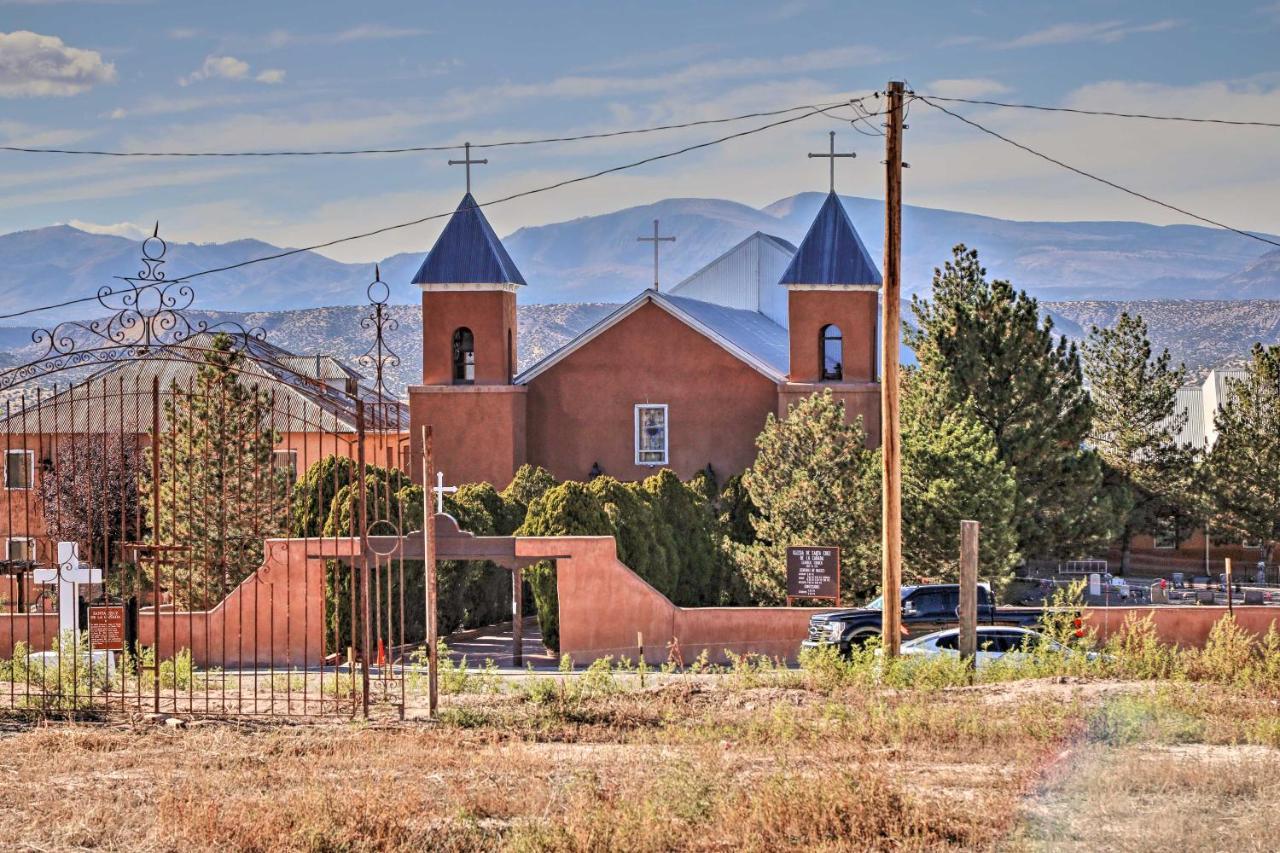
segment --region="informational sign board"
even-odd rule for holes
[[[89,607],[88,622],[91,646],[95,650],[124,650],[124,607],[115,605]]]
[[[832,599],[839,605],[840,571],[840,548],[832,546],[788,546],[786,554],[787,582],[787,593],[788,601],[793,598]]]

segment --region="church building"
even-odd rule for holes
[[[423,425],[431,425],[436,465],[453,482],[489,482],[502,489],[523,463],[545,467],[558,479],[584,481],[601,472],[625,481],[641,479],[666,466],[684,480],[709,466],[721,480],[750,466],[756,454],[754,441],[770,413],[782,417],[801,398],[827,388],[844,401],[849,418],[862,417],[870,445],[878,445],[880,428],[877,325],[881,275],[834,191],[828,195],[799,247],[758,232],[667,292],[647,289],[557,350],[518,374],[516,365],[517,299],[525,280],[468,191],[413,279],[423,292],[423,384],[409,387],[410,432],[417,451]]]

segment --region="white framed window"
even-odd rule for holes
[[[4,485],[6,489],[31,489],[34,481],[34,452],[30,450],[17,449],[7,451],[5,455],[4,476]]]
[[[636,404],[634,418],[635,430],[635,461],[636,465],[657,466],[668,464],[668,404]]]
[[[283,470],[288,472],[289,476],[296,479],[298,471],[298,451],[294,449],[279,449],[272,452],[271,466],[273,470]]]
[[[23,538],[11,537],[5,539],[5,551],[4,558],[9,561],[22,562],[35,561],[35,540],[31,538]]]

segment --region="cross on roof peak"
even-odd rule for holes
[[[464,143],[464,158],[461,160],[449,159],[448,165],[464,165],[466,178],[466,191],[469,195],[471,191],[471,179],[470,170],[472,165],[477,164],[488,164],[487,158],[481,159],[472,159],[470,156],[471,143],[469,141]]]
[[[652,242],[654,247],[654,281],[653,290],[659,291],[659,244],[662,242],[676,242],[676,236],[659,236],[659,219],[653,219],[653,237],[638,237],[637,242]]]
[[[830,192],[834,193],[835,163],[837,158],[855,158],[857,154],[853,152],[843,153],[836,153],[835,148],[835,131],[829,131],[829,153],[809,153],[808,158],[815,158],[829,159],[830,165]]]

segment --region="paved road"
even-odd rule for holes
[[[512,622],[506,622],[479,629],[457,632],[446,638],[452,660],[457,663],[465,655],[469,667],[476,668],[484,666],[486,660],[491,659],[501,668],[512,667]],[[539,669],[558,666],[558,658],[543,646],[536,618],[530,616],[524,620],[523,635],[524,663]]]

